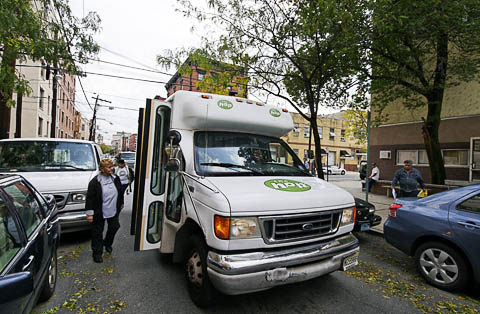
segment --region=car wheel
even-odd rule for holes
[[[461,290],[465,288],[469,281],[468,267],[464,259],[456,250],[445,244],[437,242],[429,242],[422,245],[416,250],[415,259],[420,274],[424,277],[427,282],[436,287],[444,290],[453,291]]]
[[[212,304],[215,298],[216,291],[209,279],[207,269],[207,247],[204,240],[196,235],[191,237],[191,249],[186,262],[185,269],[185,273],[190,297],[195,304],[200,307],[206,307]]]
[[[328,173],[330,176],[332,173],[332,171],[329,170]]]
[[[345,175],[346,172],[343,170],[341,171],[341,175]]]
[[[42,302],[48,300],[54,293],[56,285],[57,279],[57,256],[56,249],[54,253],[55,254],[53,254],[48,267],[47,274],[44,280],[42,292],[41,292],[38,300]]]

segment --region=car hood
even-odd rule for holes
[[[321,209],[333,209],[342,208],[354,205],[354,200],[351,194],[340,188],[323,180],[313,177],[257,177],[208,177],[208,180],[218,188],[225,196],[230,204],[232,214],[241,212],[244,213],[272,212],[281,213],[282,211],[289,212],[293,209],[301,211],[307,211]]]
[[[53,171],[49,172],[25,172],[17,173],[27,179],[32,185],[42,193],[64,192],[79,191],[87,191],[89,181],[99,172],[96,171]]]

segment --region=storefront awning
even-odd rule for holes
[[[340,150],[340,157],[351,157],[351,155],[345,150]]]
[[[327,150],[322,149],[320,151],[321,155],[326,155],[329,154],[325,151]]]

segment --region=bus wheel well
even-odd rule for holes
[[[176,235],[175,240],[175,244],[173,258],[173,263],[183,262],[188,256],[190,249],[189,238],[190,240],[191,235],[196,234],[200,234],[203,238],[203,233],[201,229],[196,222],[189,218],[185,223],[179,230]]]

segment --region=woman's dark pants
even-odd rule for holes
[[[92,225],[92,244],[91,242],[92,248],[93,256],[97,256],[101,257],[103,253],[103,246],[112,246],[114,239],[115,235],[120,227],[119,220],[119,216],[118,214],[113,217],[105,219],[106,218],[97,218],[99,219],[94,218]],[[104,240],[103,238],[103,234],[105,221],[107,221],[108,225],[106,235]]]

